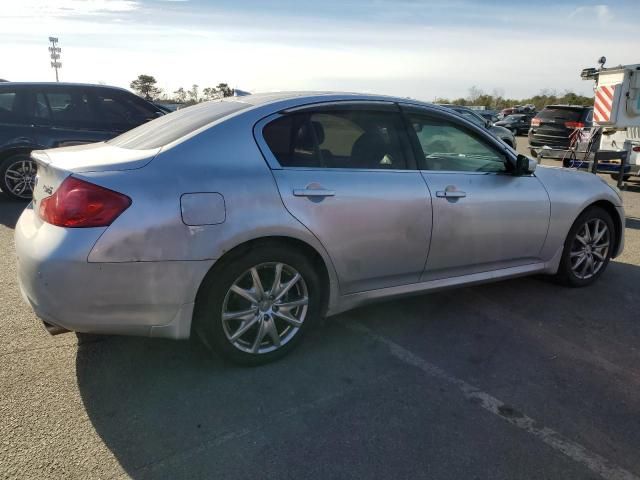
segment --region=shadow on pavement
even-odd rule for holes
[[[20,215],[25,208],[29,204],[25,202],[20,202],[8,200],[4,198],[0,194],[0,224],[8,227],[12,229],[15,228],[16,223]]]
[[[282,473],[303,473],[305,468],[320,468],[302,461],[331,450],[333,439],[311,428],[314,415],[305,408],[345,396],[359,388],[359,396],[394,395],[407,379],[391,384],[378,384],[378,388],[366,394],[367,382],[413,370],[377,349],[364,335],[343,327],[354,319],[375,327],[398,331],[421,343],[425,357],[432,354],[442,367],[460,376],[467,370],[481,378],[495,377],[497,382],[519,377],[513,388],[528,389],[526,375],[538,375],[547,368],[551,379],[561,374],[547,364],[531,365],[521,370],[514,366],[518,362],[528,364],[530,359],[523,353],[521,358],[498,363],[470,361],[454,349],[483,342],[482,335],[502,337],[488,352],[494,356],[498,347],[527,340],[518,331],[522,325],[533,330],[560,322],[569,329],[568,341],[584,341],[603,354],[610,353],[597,345],[606,334],[611,342],[635,348],[640,335],[637,323],[637,308],[628,293],[640,284],[640,267],[613,262],[598,284],[584,289],[569,289],[535,279],[521,279],[377,304],[342,315],[313,330],[300,348],[279,362],[258,368],[241,368],[222,362],[196,343],[121,337],[92,337],[79,343],[76,360],[77,378],[82,400],[94,428],[131,478],[146,478],[171,475],[216,477],[224,472],[248,473],[261,478],[270,467]],[[396,447],[386,444],[385,408],[374,404],[368,418],[380,420],[369,427],[379,443],[392,450]],[[492,323],[476,302],[476,297],[504,306],[508,318]],[[563,385],[542,383],[549,403],[559,400],[570,421],[574,406],[565,404]],[[301,452],[295,444],[280,453],[277,468],[259,453],[282,443],[284,439],[299,438]],[[543,338],[528,339],[527,350],[551,359]],[[583,383],[594,392],[607,388],[591,383],[600,377],[589,373]],[[315,416],[316,423],[333,411],[342,412],[340,403]],[[431,407],[413,398],[410,402],[416,413]],[[450,412],[443,412],[442,425],[428,427],[448,429]],[[575,367],[568,359],[564,367],[570,373]],[[520,348],[505,354],[518,358]],[[515,317],[523,325],[509,324]]]

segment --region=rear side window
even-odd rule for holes
[[[99,117],[91,106],[89,100],[88,95],[83,90],[53,90],[51,91],[44,91],[37,93],[34,115],[37,119],[42,119],[50,121],[53,125],[58,126],[74,128],[96,128],[99,124]]]
[[[360,110],[320,110],[311,112],[286,115],[271,122],[264,127],[263,136],[269,148],[281,166],[286,167],[372,169],[408,169],[407,158],[408,143],[400,114],[391,112]]]
[[[0,94],[0,123],[7,124],[28,124],[23,107],[24,101],[24,95],[21,95],[15,91],[2,91]]]
[[[16,98],[16,92],[2,92],[0,95],[0,113],[5,112],[14,112],[14,106]]]
[[[555,107],[546,107],[541,111],[537,114],[537,118],[543,120],[554,120],[559,122],[574,121],[580,121],[583,113],[584,109],[569,108]]]
[[[252,106],[248,104],[232,101],[212,101],[179,110],[144,124],[108,141],[112,145],[123,148],[134,149],[151,149],[164,146],[208,124]]]

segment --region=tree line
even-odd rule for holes
[[[185,90],[182,86],[171,94],[164,91],[156,86],[157,82],[154,76],[142,74],[130,83],[130,88],[142,97],[150,101],[161,101],[185,104],[193,104],[205,101],[213,100],[234,95],[234,90],[225,83],[220,83],[214,87],[207,87],[200,90],[199,85],[193,84],[191,88]]]
[[[500,89],[494,89],[491,94],[488,94],[476,86],[472,86],[469,90],[467,97],[454,99],[440,97],[434,98],[434,103],[461,105],[462,106],[484,106],[491,109],[499,110],[519,105],[527,105],[531,104],[535,106],[538,111],[546,106],[554,104],[565,104],[587,106],[592,106],[594,103],[594,98],[580,95],[568,90],[561,93],[553,89],[543,89],[536,95],[529,98],[513,99],[504,97],[504,92]]]

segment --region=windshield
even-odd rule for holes
[[[251,106],[249,104],[232,101],[212,101],[185,108],[166,115],[144,124],[106,142],[117,147],[131,149],[151,149],[164,146],[208,124]]]
[[[486,120],[481,117],[478,115],[467,110],[456,110],[457,112],[468,120],[469,120],[479,125],[484,127],[485,125]]]

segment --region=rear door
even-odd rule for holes
[[[97,110],[90,98],[88,88],[73,86],[44,86],[35,90],[34,121],[39,139],[39,143],[50,148],[98,142],[112,138],[114,134],[106,130]]]
[[[426,281],[529,265],[541,262],[540,254],[547,234],[550,216],[550,201],[542,183],[533,175],[515,176],[510,173],[509,149],[479,129],[475,129],[454,117],[420,107],[408,106],[404,109],[423,175],[433,196],[433,230],[429,255],[422,281]]]
[[[345,294],[418,282],[426,260],[431,232],[431,199],[424,180],[417,169],[398,107],[391,103],[343,103],[327,104],[277,115],[262,122],[256,127],[256,136],[271,167],[286,208],[320,240],[329,254],[339,277],[341,293]]]

